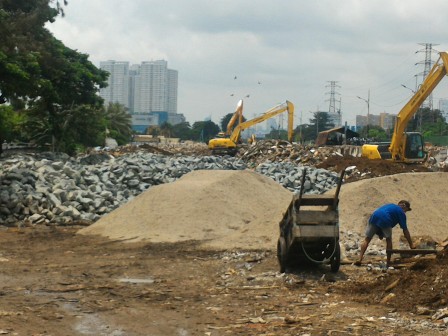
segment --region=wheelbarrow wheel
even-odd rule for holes
[[[277,256],[280,268],[280,273],[285,273],[286,271],[286,265],[287,261],[286,254],[286,242],[283,236],[278,239],[277,246]]]
[[[339,271],[341,259],[341,254],[339,242],[337,244],[336,242],[335,250],[333,255],[331,258],[330,262],[330,266],[331,272],[333,272],[335,273]]]

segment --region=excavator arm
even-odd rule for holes
[[[406,148],[408,148],[410,144],[405,131],[410,120],[415,114],[425,100],[448,72],[448,52],[441,52],[438,60],[433,67],[420,87],[406,105],[401,110],[398,114],[397,117],[391,143],[389,149],[392,159],[402,161],[410,161],[407,159],[408,155]]]
[[[272,108],[263,114],[253,119],[243,122],[236,126],[234,130],[230,136],[230,140],[235,144],[239,142],[242,131],[254,125],[262,122],[286,111],[288,111],[288,141],[292,142],[293,134],[293,124],[294,106],[291,102],[287,101],[284,103],[276,106]]]
[[[238,119],[239,121],[238,125],[234,127],[230,135],[231,136],[211,139],[208,144],[208,148],[215,154],[220,153],[234,155],[237,151],[237,144],[239,143],[242,131],[256,124],[260,123],[285,111],[288,111],[288,139],[291,143],[293,136],[293,125],[294,105],[288,101],[272,108],[260,116],[248,121],[243,122],[242,111],[243,103],[241,99],[237,106],[237,108],[227,126],[227,132],[229,133],[232,128]]]
[[[225,135],[230,136],[234,128],[234,126],[238,119],[238,124],[241,124],[243,119],[243,113],[242,115],[243,109],[243,100],[240,100],[237,105],[237,107],[234,113],[228,123],[227,126]]]

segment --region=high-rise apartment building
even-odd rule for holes
[[[134,80],[134,107],[133,112],[138,113],[159,112],[163,111],[169,113],[177,113],[177,97],[178,71],[167,69],[167,62],[162,60],[157,61],[143,62],[136,68],[136,72]]]
[[[177,113],[177,108],[178,86],[178,71],[168,69],[168,80],[167,87],[168,93],[167,110],[170,115],[174,113]]]
[[[158,114],[158,118],[133,118],[133,120],[150,120],[157,121],[159,124],[167,121],[174,124],[185,121],[185,118],[177,113],[178,75],[178,71],[174,70],[168,69],[166,60],[158,60],[156,61],[147,61],[129,66],[129,62],[123,62],[109,61],[100,63],[100,68],[109,72],[108,87],[100,90],[100,95],[105,101],[106,106],[110,102],[117,102],[127,107],[129,111],[132,115],[137,114],[144,115],[151,114],[153,115]]]
[[[136,65],[131,65],[129,69],[129,98],[130,96],[129,103],[129,111],[133,111],[135,110],[134,106],[135,88],[135,79],[139,71],[139,65],[135,64]]]
[[[100,89],[100,96],[104,99],[106,107],[110,103],[120,103],[129,109],[129,62],[120,62],[112,60],[100,62],[100,68],[105,71],[109,72],[108,83],[108,87]]]

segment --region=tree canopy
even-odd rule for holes
[[[117,143],[120,145],[127,143],[131,138],[132,134],[131,115],[129,114],[124,106],[118,103],[110,103],[104,111],[103,110],[104,116],[105,130],[107,135],[117,140]]]
[[[193,140],[208,143],[209,140],[213,138],[219,133],[220,129],[218,125],[211,121],[198,121],[200,122],[195,122],[192,127],[192,138]]]
[[[56,8],[52,7],[53,1],[45,0],[0,0],[0,34],[2,37],[2,42],[0,45],[0,89],[2,102],[22,97],[36,97],[40,88],[45,85],[45,81],[41,76],[41,71],[39,62],[42,53],[46,50],[49,40],[53,38],[50,32],[45,28],[45,24],[53,22],[57,15],[61,13],[59,2],[56,3]]]
[[[9,103],[17,113],[27,113],[26,129],[29,137],[39,143],[51,143],[54,150],[71,151],[75,141],[82,145],[96,145],[100,137],[104,135],[104,123],[107,123],[107,114],[101,112],[103,100],[97,95],[99,89],[106,86],[108,73],[95,67],[89,60],[87,55],[67,47],[52,35],[45,25],[54,21],[58,15],[64,15],[60,1],[48,0],[0,0],[0,32],[2,39],[0,46],[0,103]],[[96,134],[86,133],[87,129]],[[12,117],[4,114],[3,118]],[[32,128],[29,123],[35,123]],[[88,120],[90,124],[84,124]]]

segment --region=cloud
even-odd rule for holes
[[[379,0],[375,1],[349,0],[332,1],[328,0],[313,1],[231,0],[208,1],[204,0],[172,0],[160,1],[136,0],[129,2],[114,0],[71,0],[65,11],[67,16],[59,19],[48,28],[69,47],[90,55],[91,61],[98,66],[100,61],[112,59],[134,63],[150,60],[166,59],[169,68],[179,70],[179,89],[178,112],[184,114],[191,123],[210,116],[217,123],[224,115],[233,111],[239,99],[251,95],[245,101],[245,113],[249,117],[263,112],[280,102],[290,99],[296,106],[296,111],[302,111],[304,123],[311,117],[310,111],[329,109],[328,81],[338,81],[343,119],[353,125],[356,114],[366,114],[367,106],[356,96],[366,97],[370,89],[372,115],[382,112],[397,113],[412,93],[400,84],[415,88],[417,74],[424,68],[415,64],[424,59],[425,53],[415,53],[422,48],[418,43],[441,43],[434,48],[445,49],[445,15],[448,11],[448,2],[441,0],[432,1],[430,6],[422,1]],[[433,95],[435,100],[448,97],[446,84],[440,84]]]

